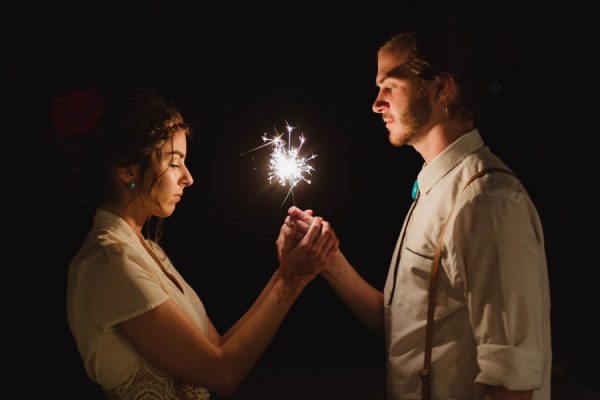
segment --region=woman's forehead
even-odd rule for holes
[[[167,140],[164,144],[161,149],[163,154],[178,154],[183,158],[185,156],[187,145],[186,135],[187,131],[183,127],[174,133],[169,140]]]

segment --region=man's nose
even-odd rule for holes
[[[384,113],[389,107],[388,103],[381,98],[380,92],[372,105],[372,108],[373,112],[378,113]]]

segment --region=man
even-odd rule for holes
[[[353,268],[339,250],[322,275],[358,318],[374,332],[384,330],[386,339],[388,396],[392,399],[420,399],[426,386],[430,387],[432,399],[550,399],[550,352],[549,291],[542,228],[535,208],[522,185],[503,162],[485,146],[476,127],[477,89],[475,54],[465,30],[458,26],[441,24],[425,31],[407,30],[392,37],[379,50],[376,84],[380,88],[372,110],[381,115],[388,131],[390,143],[395,146],[411,145],[425,161],[414,188],[414,202],[407,216],[395,249],[383,293],[369,285]],[[439,265],[431,328],[427,326],[431,276],[438,240],[440,244]],[[287,221],[301,234],[312,219],[312,213],[292,207]],[[421,376],[425,358],[426,332],[433,331],[431,365],[422,382]]]

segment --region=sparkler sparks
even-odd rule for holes
[[[301,148],[305,141],[304,135],[300,135],[299,139],[300,145],[296,148],[291,145],[293,127],[289,125],[286,120],[286,127],[288,139],[287,142],[282,138],[284,133],[279,134],[275,129],[275,136],[269,138],[266,134],[262,137],[264,144],[246,152],[240,155],[243,155],[267,146],[272,146],[271,156],[269,162],[269,169],[268,180],[271,184],[273,180],[284,186],[289,185],[289,190],[282,203],[282,206],[291,194],[294,205],[295,205],[293,190],[299,182],[304,181],[310,184],[311,180],[306,178],[305,174],[310,175],[314,168],[307,163],[318,156],[314,154],[307,158],[303,157],[300,153]]]

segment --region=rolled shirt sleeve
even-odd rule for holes
[[[510,390],[531,390],[541,387],[545,366],[549,361],[547,337],[549,306],[546,265],[541,227],[534,208],[525,192],[521,191],[511,197],[500,194],[475,194],[457,210],[453,226],[451,227],[453,247],[449,249],[457,261],[458,272],[463,282],[473,337],[476,343],[477,362],[480,370],[474,382],[487,385],[502,386]]]

